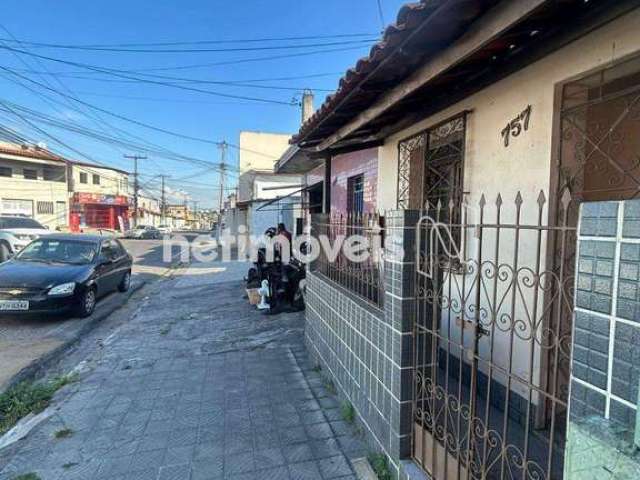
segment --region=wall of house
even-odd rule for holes
[[[397,191],[397,157],[398,141],[465,110],[473,110],[468,117],[466,144],[464,190],[470,192],[467,198],[471,204],[477,203],[482,193],[486,195],[491,204],[499,191],[505,200],[513,199],[519,190],[526,199],[535,201],[540,189],[548,192],[550,171],[555,85],[592,69],[603,66],[640,50],[640,8],[616,20],[527,67],[438,113],[386,139],[385,144],[379,148],[379,170],[386,173],[378,179],[378,209],[396,209]],[[501,132],[507,123],[518,115],[528,105],[532,106],[529,130],[512,139],[508,148],[504,146]]]
[[[362,174],[364,179],[364,211],[368,213],[376,211],[376,202],[378,183],[378,152],[376,148],[369,149],[361,150],[335,156],[331,160],[331,211],[338,213],[346,213],[348,206],[347,192],[348,179],[353,176]]]
[[[275,162],[282,156],[289,146],[290,134],[284,134],[250,131],[240,131],[239,144],[240,148],[239,155],[239,169],[241,173],[251,170],[258,170],[273,171]]]
[[[469,224],[478,220],[480,195],[485,194],[487,204],[484,210],[484,222],[493,222],[496,217],[496,197],[500,192],[503,202],[501,213],[502,224],[512,222],[516,215],[515,195],[520,192],[523,198],[520,220],[522,224],[536,224],[539,213],[536,201],[541,190],[549,198],[555,94],[557,84],[640,51],[640,8],[612,22],[531,65],[440,112],[386,139],[384,145],[378,149],[379,171],[386,173],[378,179],[378,209],[395,209],[397,197],[398,142],[466,110],[470,111],[467,118],[464,183],[465,198],[469,206]],[[533,354],[533,368],[527,355],[516,355],[510,368],[522,381],[513,383],[511,388],[522,395],[528,395],[527,378],[540,385],[544,380],[543,354],[539,349]],[[519,239],[518,266],[536,271],[537,236],[529,233]],[[518,116],[530,104],[531,108],[529,129],[510,140],[509,147],[505,146],[501,132],[510,120]],[[512,264],[515,257],[515,243],[513,233],[502,232],[498,263]],[[513,347],[496,349],[492,357],[494,363],[508,368],[510,350],[529,352],[528,342],[516,339]],[[522,300],[518,299],[514,317],[528,319],[535,303],[532,289],[527,289]],[[464,259],[475,259],[479,242],[470,234],[462,252]],[[459,316],[443,311],[442,332],[447,332],[450,324],[454,333],[461,330],[456,324]],[[490,353],[489,342],[480,343],[480,355],[485,359]],[[496,345],[509,345],[508,335],[497,334]],[[538,295],[537,312],[543,312],[543,295]],[[462,284],[462,276],[453,275],[449,283]],[[490,245],[492,232],[485,232],[484,245]],[[546,234],[541,240],[541,251],[546,252]],[[498,296],[508,289],[507,284],[498,287]],[[544,257],[539,265],[541,273],[546,271]],[[494,378],[505,384],[506,377],[496,374]],[[547,204],[542,213],[543,222],[547,221]],[[488,301],[482,300],[482,307],[491,309]],[[471,336],[467,336],[466,348],[471,348]],[[538,403],[538,397],[534,394],[533,403]],[[481,364],[480,369],[486,371],[487,366]]]
[[[114,170],[95,166],[87,166],[74,164],[71,168],[72,174],[72,191],[77,192],[110,195],[120,195],[129,196],[128,174]],[[100,176],[99,185],[93,184],[93,175]],[[87,174],[87,183],[81,183],[81,174]]]
[[[58,163],[35,160],[31,161],[14,159],[0,158],[0,167],[11,168],[12,173],[11,177],[0,176],[0,215],[28,215],[51,229],[68,225],[69,198],[66,180],[66,165]],[[43,174],[44,168],[55,169],[60,176],[61,181],[52,181],[44,180]],[[37,179],[27,179],[24,175],[24,169],[37,170]]]

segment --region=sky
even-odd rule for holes
[[[180,0],[121,0],[99,1],[73,0],[3,0],[3,12],[16,12],[0,18],[0,127],[7,127],[26,139],[45,142],[49,148],[72,158],[132,171],[132,162],[122,155],[144,153],[149,158],[140,162],[140,182],[152,196],[159,196],[160,175],[168,175],[167,187],[173,201],[186,197],[203,208],[217,206],[219,195],[218,165],[222,154],[215,142],[225,141],[236,146],[241,129],[295,134],[300,124],[300,107],[294,104],[306,87],[314,90],[316,108],[337,85],[342,74],[367,52],[385,24],[394,22],[402,0],[375,0]],[[228,189],[236,186],[238,150],[230,146],[225,160],[231,165],[227,173]],[[129,145],[113,145],[113,137],[126,140]],[[212,143],[183,138],[168,132],[208,141]],[[112,137],[105,143],[95,137]],[[145,128],[142,123],[167,132]],[[197,83],[192,80],[224,83]],[[142,152],[142,142],[150,152]]]

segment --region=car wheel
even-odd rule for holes
[[[80,302],[77,308],[77,315],[83,318],[87,317],[91,315],[95,309],[97,299],[96,290],[95,288],[87,288],[81,297]]]
[[[0,263],[7,261],[10,257],[10,251],[7,245],[3,243],[0,243]]]
[[[118,291],[123,293],[128,291],[130,287],[131,283],[131,272],[127,271],[121,281],[118,287]]]

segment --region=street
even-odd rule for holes
[[[346,422],[332,386],[326,382],[308,359],[304,345],[304,313],[265,316],[246,302],[242,279],[248,264],[216,262],[177,268],[172,275],[148,285],[128,304],[106,319],[53,367],[48,375],[76,372],[80,379],[60,390],[38,424],[24,439],[0,450],[0,480],[9,480],[29,473],[42,480],[72,479],[243,479],[333,479],[354,480],[350,459],[366,455],[366,447],[357,437],[354,427]],[[144,244],[134,246],[144,255]]]
[[[146,283],[152,282],[167,274],[172,264],[163,262],[163,240],[128,240],[124,239],[122,242],[127,250],[134,258],[134,264],[131,291],[125,294],[117,293],[110,294],[99,302],[93,315],[84,319],[61,316],[43,318],[39,317],[0,317],[0,388],[0,392],[14,376],[27,367],[35,366],[53,352],[71,342],[94,324],[124,304],[132,294]],[[196,234],[189,234],[186,238],[194,238]],[[175,253],[179,252],[176,247]]]

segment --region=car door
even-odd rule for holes
[[[131,267],[131,262],[128,254],[122,244],[117,240],[112,240],[112,242],[115,260],[115,288],[117,288],[123,280],[125,275],[130,271]]]
[[[97,268],[97,277],[96,281],[98,285],[98,292],[100,296],[113,290],[117,287],[116,278],[116,269],[115,254],[112,242],[112,240],[102,240],[99,259],[99,264]]]

